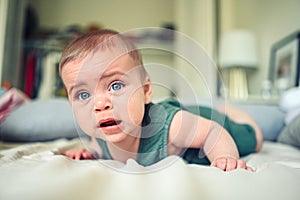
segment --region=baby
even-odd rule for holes
[[[254,120],[247,114],[230,106],[226,106],[227,116],[206,107],[199,107],[200,114],[196,115],[181,107],[180,103],[174,100],[167,100],[157,104],[151,103],[152,93],[152,87],[150,78],[145,69],[139,52],[132,43],[119,33],[112,30],[101,30],[78,37],[69,44],[63,53],[59,68],[61,77],[65,85],[71,105],[80,128],[91,137],[91,144],[89,149],[76,149],[67,151],[63,154],[74,159],[88,159],[97,158],[118,160],[125,163],[129,158],[134,159],[140,164],[146,166],[153,164],[171,155],[181,156],[187,163],[210,164],[225,171],[241,168],[253,171],[240,157],[260,150],[262,146],[262,134]]]

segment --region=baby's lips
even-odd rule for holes
[[[98,126],[99,127],[101,128],[106,127],[117,125],[118,125],[122,122],[119,120],[117,120],[113,118],[106,118],[108,119],[101,120],[99,121]]]

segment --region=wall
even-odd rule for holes
[[[117,29],[115,30],[121,31],[148,26],[153,26],[157,27],[166,22],[173,22],[174,20],[173,6],[174,0],[153,0],[149,1],[133,0],[89,0],[82,1],[84,0],[27,0],[37,9],[40,19],[40,23],[42,27],[64,28],[66,26],[74,24],[74,23],[85,26],[91,23],[95,23],[101,25],[106,28]]]
[[[152,1],[144,0],[90,0],[86,1],[78,0],[28,0],[37,10],[40,20],[41,27],[48,28],[64,28],[75,23],[84,26],[94,23],[102,25],[103,27],[115,29],[121,31],[127,31],[131,29],[150,26],[154,27],[158,27],[167,22],[174,23],[177,29],[196,43],[204,48],[202,52],[213,57],[215,49],[214,8],[214,0],[150,0]],[[191,85],[196,86],[196,95],[200,96],[215,95],[216,87],[215,67],[210,67],[202,60],[200,72],[193,69],[195,67],[177,61],[173,62],[173,53],[172,57],[168,56],[159,60],[164,62],[158,64],[165,64],[176,69],[177,74],[183,75],[185,80],[188,80]],[[183,47],[176,44],[175,51],[183,51],[195,58],[199,58],[199,55],[195,55],[196,52],[192,49]],[[169,83],[176,86],[170,86],[177,92],[182,91],[186,91],[186,87],[181,84],[181,80],[175,80]],[[147,54],[144,60],[151,62]],[[199,79],[203,79],[204,83],[199,84]],[[167,79],[173,79],[169,73]],[[184,94],[178,94],[182,96],[187,96]],[[207,95],[207,86],[209,90]],[[198,74],[197,77],[192,75]]]
[[[215,30],[216,32],[215,17],[215,1],[211,0],[191,0],[187,1],[181,0],[177,0],[175,5],[176,13],[175,21],[177,22],[179,32],[184,33],[177,38],[177,47],[176,51],[180,53],[175,60],[175,66],[179,74],[177,82],[178,83],[177,92],[178,95],[181,100],[187,103],[193,103],[203,98],[207,98],[210,99],[216,97],[217,77],[217,69],[213,60],[215,56],[216,46],[216,37]]]
[[[5,35],[6,25],[6,21],[7,11],[8,5],[7,0],[0,0],[0,84],[2,81],[2,72],[3,66],[4,48]]]
[[[21,74],[20,69],[21,58],[22,38],[23,18],[25,1],[21,0],[1,0],[1,7],[0,11],[1,15],[0,26],[1,30],[0,43],[0,67],[1,71],[0,75],[1,83],[5,82],[9,82],[13,87],[19,87]]]
[[[86,27],[93,24],[99,25],[103,28],[113,29],[122,32],[127,32],[137,28],[150,27],[160,27],[167,23],[174,23],[174,0],[150,0],[152,1],[144,0],[84,0],[86,1],[78,0],[27,0],[34,7],[38,14],[41,27],[45,29],[58,29],[62,30],[71,25],[79,25],[82,27]],[[173,65],[173,61],[172,56],[166,54],[160,55],[156,53],[147,53],[143,55],[145,65],[146,63],[155,62],[163,65]],[[158,84],[154,84],[155,96],[165,96],[170,94],[170,92]],[[154,68],[146,66],[150,75],[157,75]],[[161,77],[159,73],[157,77]]]
[[[223,4],[225,3],[227,7],[224,12],[228,14],[223,26],[223,30],[234,28],[245,28],[253,31],[257,37],[258,41],[259,66],[258,70],[249,74],[250,90],[251,94],[259,94],[260,92],[261,84],[263,80],[268,78],[269,68],[270,51],[272,44],[291,33],[297,30],[300,30],[300,0],[221,0]],[[231,5],[228,9],[228,4]]]
[[[213,13],[210,9],[212,8],[212,0],[154,0],[150,1],[132,0],[91,0],[87,1],[77,0],[26,0],[36,8],[40,17],[40,23],[42,27],[51,28],[63,28],[74,23],[74,21],[79,24],[85,26],[91,23],[96,23],[106,27],[117,29],[123,31],[134,28],[148,26],[160,26],[166,22],[173,22],[179,26],[178,30],[191,37],[204,46],[210,56],[215,57],[215,47],[213,23]],[[300,29],[300,0],[219,0],[221,4],[221,8],[220,19],[221,19],[220,30],[223,31],[235,28],[244,28],[253,30],[258,39],[259,55],[259,69],[249,74],[250,90],[251,94],[259,94],[262,80],[268,78],[270,50],[273,43],[292,32]],[[4,4],[7,0],[1,0],[1,10]],[[0,48],[0,53],[3,59],[3,48]],[[5,12],[0,13],[5,15]]]

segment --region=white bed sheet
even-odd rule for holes
[[[45,200],[64,199],[96,199],[121,199],[125,200],[130,199],[177,199],[181,200],[202,199],[271,199],[300,200],[300,150],[284,144],[269,142],[265,142],[261,153],[249,155],[243,159],[257,171],[251,172],[241,169],[230,172],[224,172],[216,168],[205,166],[187,164],[177,156],[171,156],[150,167],[144,167],[137,164],[133,159],[124,164],[114,161],[93,160],[75,161],[59,155],[61,151],[81,144],[80,140],[76,139],[71,141],[61,140],[45,143],[36,143],[19,145],[0,143],[0,180],[0,200],[29,199]]]

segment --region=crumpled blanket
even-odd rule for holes
[[[225,199],[236,200],[257,200],[264,199],[280,200],[284,199],[293,200],[298,200],[300,196],[300,151],[290,146],[273,142],[266,142],[261,152],[256,154],[252,154],[244,158],[250,166],[257,171],[253,173],[242,169],[226,172],[214,167],[187,164],[180,158],[176,156],[171,156],[149,167],[143,167],[131,159],[125,164],[116,161],[100,160],[85,160],[79,161],[73,160],[58,154],[68,148],[81,147],[82,141],[76,139],[71,141],[61,140],[44,143],[36,143],[20,145],[0,143],[0,199],[45,200],[61,199],[68,200],[86,199],[91,200],[125,200],[129,199],[134,200],[148,200],[165,199],[180,200],[185,199],[192,200],[196,199],[215,200]]]

